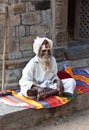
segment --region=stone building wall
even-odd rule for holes
[[[6,20],[5,19],[5,11],[6,7],[8,8],[8,12],[7,27],[8,25],[7,34],[7,40],[6,51],[5,60],[6,58],[5,67],[5,87],[8,88],[15,88],[19,87],[18,82],[21,76],[22,70],[23,68],[30,59],[34,54],[32,50],[32,46],[34,38],[38,36],[47,36],[47,37],[52,39],[54,43],[54,55],[59,63],[61,61],[68,61],[69,64],[74,67],[84,67],[89,66],[88,58],[89,56],[88,50],[89,46],[77,46],[73,48],[68,48],[68,44],[67,38],[68,40],[68,34],[67,29],[68,29],[67,25],[68,19],[68,0],[0,0],[0,87],[1,89],[2,77],[2,64],[3,54],[2,56],[3,50],[3,46],[5,37],[4,33]],[[75,45],[82,45],[78,42],[74,42]],[[58,63],[59,67],[60,69],[60,63],[59,65]]]
[[[5,0],[1,0],[3,1],[0,1],[0,70],[2,73],[2,62],[3,54],[2,56],[3,50],[3,45],[5,37],[4,38],[5,20],[5,10],[7,6],[8,8],[8,13],[9,15],[7,20],[8,24],[7,39],[6,53],[5,72],[5,81],[7,88],[8,86],[8,85],[12,87],[12,86],[16,86],[18,85],[18,81],[21,75],[21,71],[22,69],[25,65],[28,60],[34,55],[32,51],[32,47],[33,39],[37,36],[46,36],[51,37],[51,28],[52,24],[51,19],[51,12],[50,1],[44,2],[40,0],[35,1],[33,0],[28,1],[30,0],[20,1],[21,2],[14,0],[9,1]],[[0,74],[0,84],[2,79]]]
[[[3,0],[1,1],[0,2],[0,71],[1,72],[2,72],[2,59],[3,47],[5,36],[4,38],[5,20],[5,8],[8,7],[8,13],[9,15],[7,21],[8,30],[7,31],[7,38],[6,53],[5,72],[5,81],[6,85],[4,86],[8,87],[18,86],[18,81],[21,76],[21,70],[34,54],[32,51],[32,49],[33,39],[37,37],[35,36],[46,36],[50,38],[52,37],[52,33],[51,35],[52,29],[51,30],[52,24],[52,19],[51,21],[52,16],[51,9],[51,4],[50,0],[48,1],[36,0],[26,0],[20,1],[12,0],[6,1],[8,0]],[[1,74],[2,73],[0,73],[0,84],[1,82]]]

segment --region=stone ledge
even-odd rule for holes
[[[49,119],[50,118],[57,117],[70,114],[70,113],[85,109],[89,108],[89,97],[88,99],[89,94],[88,92],[80,95],[79,95],[74,99],[70,102],[62,106],[54,108],[48,109],[41,109],[37,110],[33,109],[24,109],[19,107],[15,107],[2,104],[0,104],[1,108],[0,109],[1,109],[0,116],[0,129],[7,130],[21,130],[19,129],[23,130],[27,130],[25,129],[30,128],[36,125],[38,122]],[[87,102],[86,104],[86,100],[87,98]]]
[[[26,64],[30,59],[31,58],[21,58],[23,59],[10,60],[6,60],[5,65],[6,63],[6,69],[20,68],[25,66]],[[0,70],[2,67],[2,61],[0,61]]]
[[[81,59],[89,57],[89,45],[80,45],[82,46],[78,46],[70,47],[66,49],[65,50],[65,55],[68,60],[72,60]]]

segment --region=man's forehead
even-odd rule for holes
[[[41,46],[42,51],[43,50],[50,50],[51,49],[49,44],[47,43],[43,44]]]

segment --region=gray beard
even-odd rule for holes
[[[53,57],[49,56],[42,56],[44,57],[39,57],[39,60],[44,70],[44,71],[49,72],[50,72],[52,68],[51,65],[51,58]]]

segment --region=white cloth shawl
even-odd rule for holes
[[[50,46],[50,47],[52,51],[53,45],[53,44],[52,40],[49,39],[45,37],[40,38],[42,37],[38,37],[34,40],[33,46],[33,50],[37,56],[39,52],[39,50],[41,46],[45,39],[46,40],[47,40]]]

